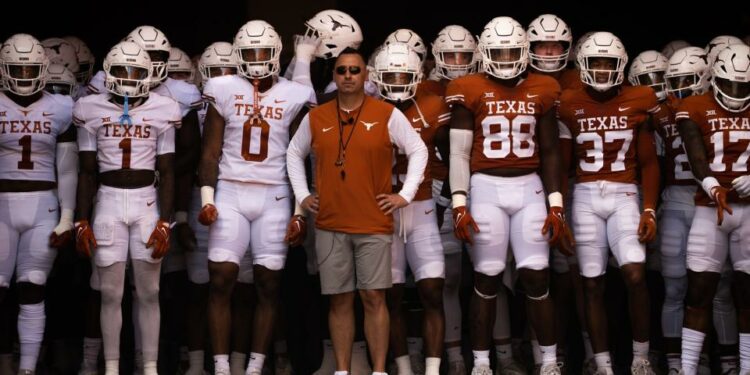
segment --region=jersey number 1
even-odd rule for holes
[[[34,164],[31,160],[31,146],[32,140],[31,135],[25,135],[19,139],[18,143],[22,148],[22,157],[17,166],[18,169],[25,169],[30,170],[34,168]]]

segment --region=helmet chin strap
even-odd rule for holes
[[[132,126],[132,119],[130,115],[129,114],[129,98],[127,94],[126,94],[122,97],[124,98],[123,109],[123,114],[119,117],[120,124],[126,124],[130,126]]]

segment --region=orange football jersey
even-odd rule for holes
[[[567,68],[562,71],[562,74],[558,81],[562,89],[562,90],[575,89],[580,89],[584,87],[582,80],[581,82],[580,70],[576,68],[567,69]]]
[[[706,157],[712,174],[723,187],[731,188],[732,180],[742,175],[748,174],[748,160],[750,156],[750,109],[737,113],[727,111],[719,105],[713,97],[711,92],[686,98],[680,103],[675,117],[678,122],[684,119],[689,119],[695,122],[699,126],[706,152]],[[698,189],[696,196],[696,205],[708,206],[713,203],[702,189]],[[750,198],[740,199],[736,193],[730,193],[727,199],[732,202],[750,203]]]
[[[441,97],[426,92],[422,93],[418,93],[414,98],[416,102],[407,108],[404,113],[411,123],[417,133],[419,133],[428,150],[429,163],[443,163],[437,158],[434,138],[438,129],[449,122],[451,115],[450,109]],[[400,190],[408,168],[408,160],[405,154],[402,154],[396,149],[396,164],[394,167],[394,182],[395,186],[394,191]],[[426,168],[423,179],[413,200],[418,201],[432,198],[432,185],[431,168]]]
[[[340,115],[342,121],[348,122],[348,118],[352,118],[352,124],[344,125],[340,136],[337,101],[332,100],[309,111],[310,127],[312,138],[312,152],[315,158],[315,177],[317,193],[319,197],[319,213],[316,219],[316,227],[325,230],[356,234],[392,234],[393,215],[384,215],[379,208],[375,197],[380,194],[392,194],[391,169],[393,161],[393,149],[388,128],[388,123],[395,108],[389,104],[366,95],[360,111]],[[342,167],[337,165],[340,155],[340,139],[347,145],[343,165],[345,175],[341,175]]]
[[[449,105],[460,104],[473,113],[475,122],[473,135],[474,139],[471,152],[471,173],[494,168],[504,168],[534,170],[539,167],[539,155],[536,136],[537,121],[548,111],[553,109],[560,94],[560,87],[555,79],[544,75],[529,73],[525,79],[515,87],[507,87],[482,74],[474,74],[455,79],[448,84],[445,99]]]
[[[446,85],[442,81],[438,81],[429,79],[424,79],[426,80],[422,80],[418,86],[417,91],[418,94],[425,93],[430,93],[441,97],[445,95]]]
[[[675,120],[675,110],[678,106],[680,100],[670,95],[667,100],[660,104],[660,110],[652,118],[652,125],[655,130],[663,142],[663,152],[665,160],[665,181],[667,186],[674,185],[695,185],[695,180],[690,167]]]
[[[585,89],[565,90],[560,97],[558,112],[559,119],[569,130],[578,164],[576,170],[577,182],[587,182],[601,180],[626,183],[637,183],[638,167],[636,146],[638,126],[646,122],[646,128],[642,131],[648,131],[649,113],[657,113],[660,109],[655,93],[649,86],[621,86],[618,96],[606,102],[599,102],[590,97]]]

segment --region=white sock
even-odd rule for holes
[[[188,353],[189,363],[189,367],[195,369],[203,369],[204,367],[204,358],[205,354],[203,350],[197,350],[195,351],[191,351]]]
[[[19,366],[19,370],[28,370],[35,371],[45,327],[45,306],[44,302],[33,304],[21,304],[19,307],[18,321],[17,323],[19,338],[21,356]]]
[[[744,373],[750,370],[750,333],[739,333],[739,345],[740,367],[740,373]]]
[[[119,375],[119,360],[115,359],[116,360],[106,360],[105,363],[105,375]]]
[[[90,372],[97,370],[98,359],[102,344],[102,338],[92,338],[84,337],[83,344],[83,359],[82,370]]]
[[[215,355],[213,356],[214,360],[214,366],[216,370],[228,370],[230,369],[229,360],[229,355],[225,354],[220,354],[222,355]],[[243,366],[244,368],[244,363]]]
[[[642,342],[632,341],[633,355],[633,361],[638,359],[643,360],[648,360],[649,346],[649,341]]]
[[[555,364],[557,363],[557,354],[556,352],[557,348],[556,344],[548,346],[539,346],[542,356],[541,361],[542,365]]]
[[[731,372],[729,371],[731,370],[736,370],[738,366],[738,357],[733,355],[729,356],[721,356],[720,358],[721,370],[722,374]]]
[[[463,357],[461,352],[461,348],[460,346],[456,346],[454,347],[450,347],[446,348],[446,352],[448,357],[448,361],[450,362],[463,361]]]
[[[597,369],[602,369],[607,368],[611,370],[612,366],[611,364],[610,353],[607,351],[604,352],[596,353],[594,355],[595,362],[597,366]]]
[[[347,371],[336,371],[335,370],[334,375],[349,375],[349,372]]]
[[[542,362],[542,353],[540,349],[540,346],[537,340],[531,340],[532,351],[534,363],[536,365],[540,365]]]
[[[143,375],[158,375],[157,368],[157,362],[155,361],[145,361],[143,367]]]
[[[423,375],[439,375],[440,364],[441,362],[441,358],[437,357],[427,357],[425,360],[425,374]]]
[[[262,371],[264,363],[265,357],[267,357],[263,354],[252,352],[251,351],[250,358],[247,369],[247,373],[249,374],[251,370],[256,369],[254,370]]]
[[[372,372],[372,375],[388,375],[387,373],[383,372]]]
[[[499,345],[495,345],[495,348],[497,361],[500,365],[500,367],[504,367],[512,363],[513,359],[513,353],[511,344],[501,344]]]
[[[489,354],[489,350],[484,350],[480,351],[474,350],[472,351],[474,358],[474,367],[486,366],[490,366]]]
[[[420,354],[422,353],[423,343],[423,339],[420,337],[407,337],[407,339],[408,353],[411,355],[416,354]]]
[[[671,353],[666,356],[668,367],[668,369],[675,369],[679,370],[682,369],[682,365],[681,358],[679,353]]]
[[[698,364],[703,344],[706,334],[698,331],[683,327],[682,332],[681,356],[682,368],[686,375],[696,375]]]
[[[396,358],[395,359],[399,375],[408,374],[406,375],[412,374],[411,362],[410,361],[409,355],[403,355]]]

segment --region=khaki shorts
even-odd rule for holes
[[[392,234],[350,234],[316,229],[315,234],[316,239],[315,244],[318,263],[322,295],[338,294],[359,290],[384,289],[392,287],[391,266],[391,252]]]

